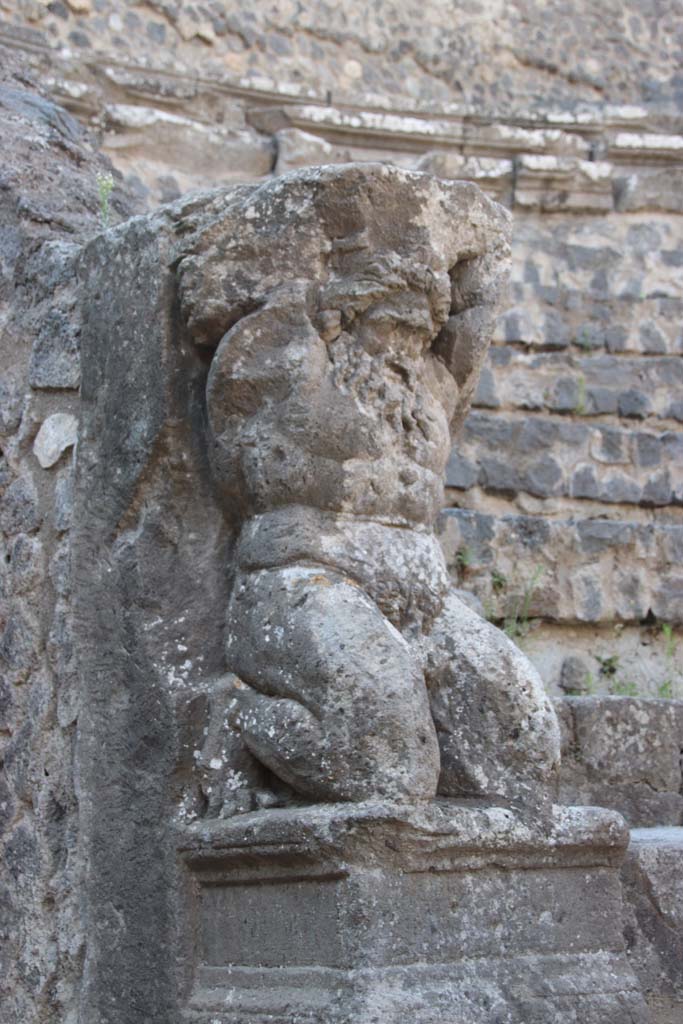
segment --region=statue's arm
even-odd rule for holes
[[[474,258],[460,261],[451,272],[451,314],[432,345],[434,353],[443,362],[458,386],[458,398],[453,420],[453,430],[457,431],[469,408],[488,349],[494,326],[506,293],[508,270],[507,252],[493,250]]]

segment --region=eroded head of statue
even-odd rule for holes
[[[195,343],[213,348],[238,320],[282,296],[291,299],[292,285],[299,284],[310,315],[319,319],[323,333],[353,326],[367,344],[381,344],[381,335],[393,327],[410,331],[420,346],[435,336],[448,317],[454,297],[450,278],[458,265],[496,249],[504,259],[509,248],[509,215],[470,183],[446,181],[380,164],[350,164],[309,169],[284,176],[260,186],[247,186],[219,193],[208,215],[205,205],[187,211],[184,244],[186,255],[179,263],[180,303]]]
[[[451,297],[451,285],[448,273],[392,251],[373,251],[367,246],[358,246],[349,254],[343,238],[339,257],[334,244],[330,262],[330,274],[317,290],[317,310],[313,317],[327,341],[344,331],[352,336],[369,355],[379,355],[387,346],[398,347],[414,358],[418,357],[436,336],[448,317]]]

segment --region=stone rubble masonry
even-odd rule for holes
[[[78,412],[76,389],[79,383],[78,328],[74,312],[76,282],[73,257],[81,240],[99,229],[96,174],[111,172],[111,164],[96,153],[93,141],[72,116],[39,93],[37,84],[7,50],[0,51],[0,117],[2,140],[0,193],[0,565],[0,839],[0,1020],[6,1021],[71,1023],[84,953],[78,889],[81,868],[73,753],[78,707],[71,619],[70,522],[72,455]],[[113,199],[117,218],[134,212],[122,187]]]
[[[632,147],[622,141],[625,128],[614,108],[628,108],[633,135],[641,132],[649,114],[657,120],[657,135],[672,135],[680,97],[679,67],[680,10],[672,0],[651,7],[634,0],[606,0],[597,7],[588,0],[575,0],[570,9],[552,4],[540,16],[533,0],[522,0],[512,6],[497,0],[459,4],[453,9],[435,0],[420,3],[386,0],[373,5],[345,4],[337,7],[315,0],[299,6],[287,0],[241,6],[228,0],[174,3],[158,0],[132,6],[119,0],[58,0],[50,4],[37,0],[3,0],[2,11],[9,28],[28,48],[48,41],[70,51],[81,64],[106,57],[111,65],[154,65],[179,78],[201,77],[298,97],[300,103],[331,96],[338,104],[373,98],[376,106],[398,109],[432,108],[513,113],[521,106],[533,113],[541,104],[553,109],[555,128],[564,129],[574,120],[591,127],[591,115],[597,108],[616,152],[629,154]],[[653,149],[657,153],[667,144],[659,142]]]

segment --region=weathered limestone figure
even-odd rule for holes
[[[442,479],[453,438],[468,411],[507,276],[510,216],[475,187],[381,166],[354,165],[315,170],[225,195],[193,224],[192,252],[179,262],[181,304],[195,343],[215,350],[206,389],[213,470],[225,508],[239,531],[227,618],[226,663],[235,676],[231,719],[253,757],[297,794],[314,801],[357,801],[372,797],[416,801],[442,796],[481,796],[530,806],[548,799],[559,754],[558,726],[536,671],[509,639],[466,607],[453,593],[432,524],[443,503]],[[223,813],[251,806],[244,768],[226,795]]]

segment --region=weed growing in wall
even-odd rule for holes
[[[530,580],[525,587],[513,614],[505,620],[503,628],[507,636],[513,640],[518,640],[527,635],[529,628],[529,615],[532,598],[545,571],[544,567],[540,565],[535,568]]]
[[[96,177],[100,207],[100,219],[103,229],[108,229],[110,218],[110,197],[114,187],[114,177],[109,173],[98,173]]]
[[[662,636],[665,642],[665,657],[667,668],[667,673],[665,679],[661,681],[657,689],[657,694],[660,698],[667,699],[674,699],[677,695],[676,676],[680,682],[681,672],[676,663],[676,654],[678,643],[675,637],[672,625],[668,623],[664,623],[661,627]]]

